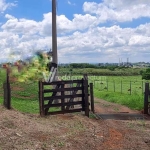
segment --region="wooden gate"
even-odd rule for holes
[[[50,83],[46,82],[39,81],[39,97],[40,115],[42,116],[50,114],[62,114],[66,113],[79,112],[84,111],[86,116],[90,117],[89,116],[89,104],[90,106],[88,95],[89,97],[88,90],[88,82],[87,77],[82,78],[84,79],[79,80],[75,80],[59,81],[55,81]],[[71,84],[72,86],[67,87],[68,83],[69,85]],[[58,103],[55,103],[55,100],[58,100]],[[54,109],[51,111],[52,108],[56,108],[54,111]],[[52,88],[52,86],[55,86],[55,88]],[[69,95],[68,93],[69,91]]]

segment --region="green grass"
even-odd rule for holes
[[[142,82],[141,77],[142,76],[89,76],[89,83],[93,82],[94,84],[94,91],[95,97],[101,98],[108,101],[125,105],[132,109],[136,109],[139,110],[143,109],[143,94],[142,94],[144,90],[144,79]],[[39,113],[38,91],[38,83],[36,80],[35,82],[31,81],[30,82],[26,82],[20,83],[22,82],[16,82],[12,83],[13,88],[14,87],[22,89],[20,90],[12,90],[12,106],[13,108],[22,112],[29,113]],[[5,70],[0,69],[0,103],[3,104],[3,91],[2,87],[3,83],[5,80],[5,74],[6,74]],[[83,76],[72,76],[72,79],[79,79],[83,78]],[[130,96],[130,91],[128,91],[130,88],[130,80],[132,84],[131,89],[131,94]],[[59,110],[59,108],[54,108],[50,110],[52,111]],[[45,94],[45,96],[52,96],[49,94]],[[121,89],[121,80],[122,82],[122,92]],[[67,78],[63,77],[64,81]],[[114,88],[114,82],[115,84],[115,91]],[[49,88],[47,85],[45,88]]]
[[[19,98],[12,98],[12,108],[13,108],[22,112],[35,114],[39,113],[39,105],[37,100],[34,101],[21,99]]]
[[[135,110],[141,110],[143,109],[144,101],[144,97],[141,95],[134,95],[136,94],[132,95],[124,94],[112,92],[100,91],[96,89],[94,89],[94,96],[98,98],[101,98],[110,102],[116,103],[127,106],[128,107]]]
[[[18,110],[22,112],[28,113],[32,113],[35,114],[39,113],[39,107],[38,92],[39,88],[38,90],[38,82],[29,82],[23,83],[15,82],[17,85],[17,87],[25,89],[22,91],[23,90],[17,91],[13,90],[12,93],[13,93],[12,100],[12,106],[13,108]],[[60,110],[60,108],[50,108],[50,112],[56,111]],[[49,95],[47,94],[43,96],[51,96],[51,94],[50,92]],[[12,86],[16,86],[15,84]],[[47,86],[45,89],[48,88]]]
[[[3,104],[3,97],[0,97],[0,104]]]
[[[15,82],[11,83],[11,87],[13,87],[13,89],[11,91],[11,105],[13,109],[18,110],[21,112],[34,114],[38,114],[39,112],[39,108],[38,91],[38,82],[36,81],[32,81],[28,82]],[[5,80],[6,73],[5,70],[0,70],[0,87],[1,85],[0,92],[0,104],[3,105],[3,89],[2,87]],[[61,109],[57,108],[51,108],[50,110],[51,112],[55,111],[59,111]],[[45,89],[48,88],[50,87],[45,87]],[[50,96],[50,93],[49,95],[46,96]]]
[[[93,82],[94,86],[94,91],[95,97],[101,98],[108,101],[121,104],[126,106],[132,109],[139,110],[143,109],[144,104],[144,93],[143,95],[145,88],[145,80],[141,80],[141,76],[110,76],[106,77],[100,77],[97,79],[98,81],[91,80],[90,82]],[[121,82],[122,84],[122,89],[121,86]],[[104,84],[101,84],[102,83]]]
[[[94,88],[99,90],[102,91],[106,92],[107,91],[111,92],[115,92],[127,94],[137,94],[142,95],[144,93],[145,83],[146,81],[141,79],[141,76],[98,76],[100,77],[95,77],[95,79],[91,79],[90,82],[93,82],[94,86]]]

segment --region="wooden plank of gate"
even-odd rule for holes
[[[74,94],[72,95],[66,95],[54,96],[44,97],[44,101],[49,100],[57,99],[68,98],[72,99],[77,97],[81,97],[83,95],[81,94]],[[70,102],[70,101],[69,100],[69,102]]]
[[[69,102],[72,102],[75,97],[82,97],[82,94],[75,94],[78,92],[78,88],[71,93],[73,94],[68,96],[71,96],[67,98],[71,98],[69,100]],[[72,105],[68,106],[67,105],[66,110],[70,110],[69,109],[71,106]],[[80,83],[78,83],[76,87],[79,87],[80,85]],[[78,96],[75,96],[76,95]]]
[[[67,102],[63,104],[62,103],[52,104],[51,103],[50,107],[59,107],[64,105],[64,106],[77,105],[82,104],[82,101],[77,101],[75,102]],[[49,108],[49,105],[44,105],[45,110],[47,108]]]
[[[82,87],[70,87],[72,88],[67,88],[53,89],[46,89],[45,88],[44,93],[54,92],[58,91],[56,92],[69,91],[78,90],[82,90]]]
[[[49,101],[47,105],[50,107],[50,106],[52,103],[54,99],[53,99],[49,100]],[[55,89],[56,89],[59,89],[61,85],[62,84],[57,84],[59,85],[56,85]],[[49,108],[46,108],[45,111],[46,116],[47,115],[49,110]],[[56,90],[56,92],[53,92],[52,97],[56,96],[57,92],[58,91]],[[49,85],[48,83],[47,85]]]

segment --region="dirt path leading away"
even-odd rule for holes
[[[96,98],[94,99],[95,101],[95,111],[96,113],[100,113],[105,114],[105,113],[109,114],[116,113],[141,113],[138,111],[129,109],[128,107],[124,106],[114,103],[109,102],[101,99]]]
[[[146,120],[115,120],[107,119],[109,120],[96,119],[91,116],[90,118],[85,117],[82,113],[68,114],[62,115],[50,116],[42,118],[37,115],[24,114],[14,110],[6,110],[4,107],[0,106],[0,150],[76,150],[80,149],[81,150],[150,150],[150,122]],[[138,113],[123,106],[106,102],[102,100],[95,99],[96,103],[95,105],[97,113],[110,113],[116,111],[123,112],[129,112]]]

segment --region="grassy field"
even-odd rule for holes
[[[141,79],[141,76],[106,76],[108,77],[103,76],[99,77],[96,79],[91,79],[90,82],[93,82],[94,86],[94,93],[95,97],[96,97],[112,102],[121,104],[127,106],[132,109],[138,110],[142,110],[143,108],[144,98],[145,82],[148,82],[146,81]]]
[[[38,83],[36,82],[25,83],[13,82],[15,83],[11,83],[11,95],[12,99],[11,100],[12,108],[15,109],[16,109],[22,112],[31,113],[37,113],[39,112],[38,95]],[[4,75],[3,73],[3,77],[2,74],[1,73],[1,77],[2,77],[0,81],[0,87],[1,85],[0,92],[0,104],[3,104],[3,83],[5,79]]]
[[[13,81],[15,82],[10,82],[11,90],[11,104],[12,108],[20,111],[26,113],[36,114],[39,113],[39,105],[38,90],[39,92],[38,85],[38,81],[31,80],[29,81],[23,82]],[[1,69],[0,72],[0,104],[3,104],[3,82],[5,81],[6,77],[6,71]],[[60,108],[51,108],[50,111],[56,111],[60,110]],[[50,96],[51,93],[45,93],[48,94],[44,96]],[[50,87],[45,87],[45,89],[48,88]]]
[[[126,94],[116,93],[114,92],[100,91],[96,89],[94,89],[94,96],[98,98],[100,98],[106,100],[110,102],[116,103],[127,106],[128,107],[135,110],[142,110],[144,105],[144,97],[143,95],[131,94],[133,95]]]
[[[36,81],[37,82],[31,81],[33,82],[23,82],[25,83],[19,82],[15,82],[11,83],[11,95],[12,99],[11,100],[12,108],[15,109],[16,109],[22,112],[31,113],[39,113],[38,95],[38,82]],[[3,82],[5,81],[6,75],[6,71],[2,69],[0,71],[0,104],[3,104]]]
[[[94,86],[94,93],[95,97],[101,98],[109,101],[125,105],[133,109],[135,109],[139,110],[143,109],[143,97],[144,85],[145,81],[141,80],[141,76],[89,76],[88,79],[89,79],[89,83],[93,82]],[[11,96],[12,94],[12,107],[22,112],[31,113],[39,113],[38,91],[38,81],[32,81],[32,80],[29,82],[15,82],[11,83],[12,91]],[[5,79],[5,74],[7,73],[3,70],[0,70],[0,102],[2,105],[3,101],[3,83]],[[71,79],[80,79],[84,76],[72,76]],[[61,79],[65,80],[70,79],[70,76],[63,76]]]
[[[132,94],[130,95],[135,94],[142,95],[144,91],[145,86],[145,82],[147,81],[141,79],[141,76],[98,76],[100,77],[95,77],[95,79],[91,79],[90,82],[93,82],[95,88],[99,90],[99,91],[103,91],[106,92],[106,91],[119,93],[128,94]]]

